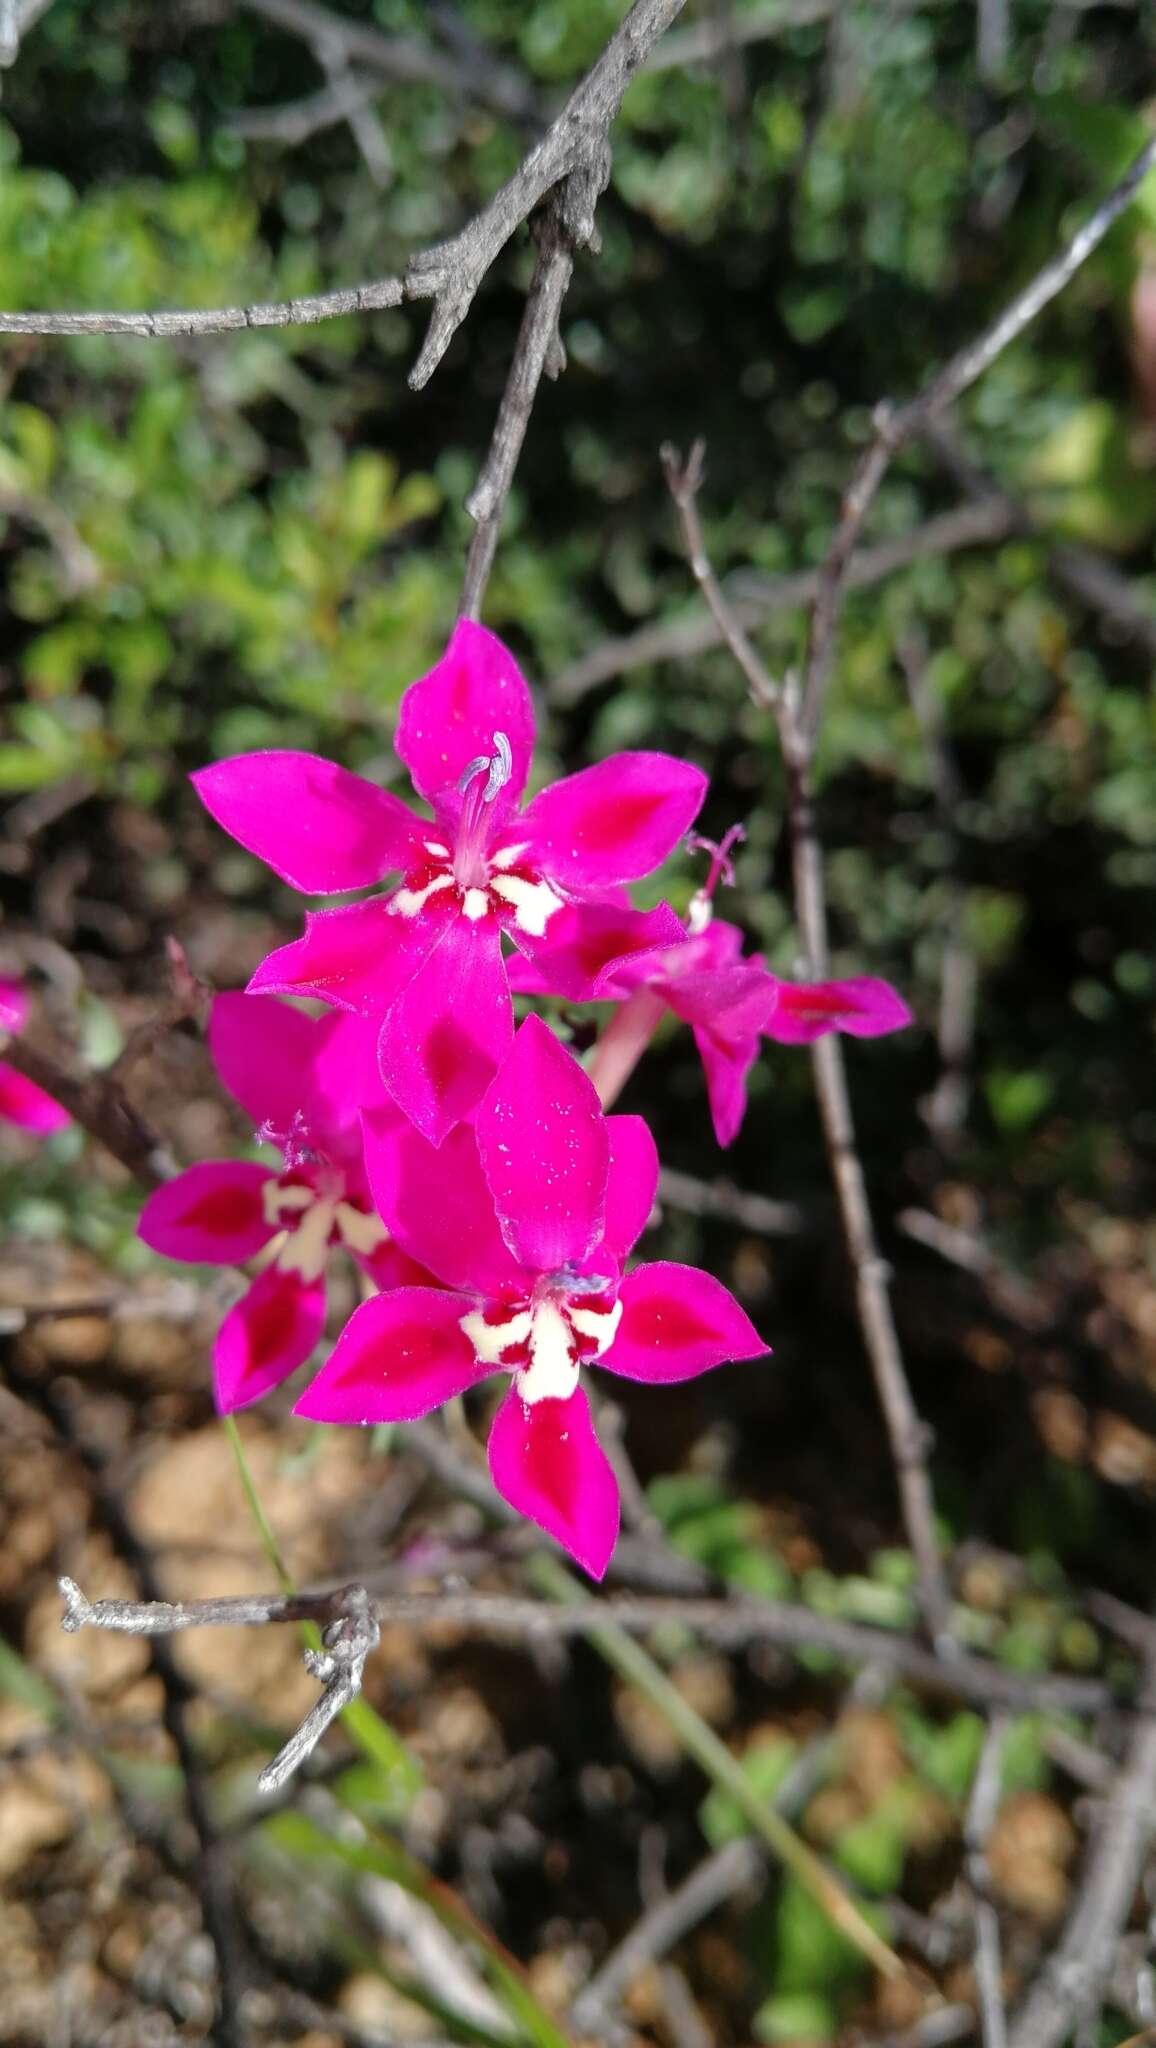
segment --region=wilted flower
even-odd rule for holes
[[[616,1540],[619,1512],[617,1481],[598,1442],[580,1375],[585,1364],[640,1381],[673,1384],[728,1360],[754,1358],[767,1348],[726,1287],[705,1272],[667,1261],[644,1265],[623,1276],[623,1263],[651,1213],[659,1166],[649,1129],[637,1116],[603,1118],[592,1082],[539,1018],[522,1024],[504,1065],[482,1099],[473,1126],[460,1126],[437,1151],[397,1118],[366,1117],[366,1163],[377,1202],[394,1238],[435,1274],[442,1287],[408,1286],[374,1297],[356,1310],[327,1363],[297,1404],[296,1412],[317,1421],[354,1424],[413,1420],[500,1370],[513,1378],[489,1432],[489,1459],[494,1482],[505,1500],[549,1532],[595,1577],[602,1577]]]
[[[39,1135],[47,1135],[70,1123],[69,1113],[41,1088],[8,1063],[0,1060],[0,1118]],[[27,1002],[22,986],[15,980],[0,977],[0,1032],[7,1036],[18,1035],[24,1027],[27,1016]]]
[[[398,870],[404,879],[388,893],[348,906],[307,915],[305,937],[271,954],[251,980],[250,989],[311,996],[381,1022],[379,1056],[384,1083],[414,1125],[435,1145],[474,1109],[508,1050],[514,1028],[502,935],[530,957],[565,935],[570,979],[555,992],[581,999],[595,997],[621,958],[680,936],[673,911],[635,912],[624,899],[621,885],[650,873],[669,854],[698,812],[707,785],[701,771],[657,752],[622,753],[549,786],[519,813],[534,741],[534,716],[529,691],[511,655],[492,633],[463,620],[438,665],[405,693],[395,743],[434,819],[418,816],[396,797],[334,764],[303,752],[273,751],[239,756],[202,770],[192,779],[209,811],[232,836],[303,893],[320,894],[371,886]]]
[[[369,1196],[362,1155],[359,1109],[386,1100],[376,1073],[373,1034],[360,1019],[332,1014],[318,1020],[271,998],[232,994],[216,997],[210,1015],[208,1039],[219,1077],[254,1122],[257,1135],[283,1152],[282,1170],[257,1162],[224,1159],[195,1165],[153,1192],[143,1208],[137,1232],[153,1250],[186,1262],[239,1264],[276,1245],[274,1255],[222,1323],[213,1350],[217,1406],[223,1414],[254,1402],[305,1362],[322,1335],[326,1312],[325,1269],[330,1247],[342,1245],[377,1285],[392,1286],[430,1277],[393,1243]]]

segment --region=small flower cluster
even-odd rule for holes
[[[483,627],[460,622],[441,662],[403,697],[395,745],[430,816],[337,765],[306,753],[272,750],[222,761],[193,777],[202,802],[225,831],[306,896],[377,890],[351,905],[306,912],[304,936],[268,956],[244,993],[215,999],[208,1034],[219,1077],[281,1159],[279,1168],[236,1159],[197,1165],[151,1196],[139,1232],[152,1247],[177,1259],[262,1263],[248,1291],[222,1323],[214,1351],[218,1406],[226,1412],[256,1400],[308,1359],[325,1328],[325,1267],[331,1250],[352,1256],[370,1289],[295,1411],[320,1422],[359,1424],[416,1419],[497,1372],[510,1379],[489,1431],[490,1469],[499,1492],[601,1578],[618,1534],[618,1491],[581,1383],[584,1367],[666,1384],[767,1350],[744,1311],[716,1278],[680,1264],[626,1265],[653,1207],[659,1169],[653,1139],[641,1118],[602,1113],[667,1011],[691,1025],[702,1056],[715,1130],[724,1145],[736,1136],[761,1038],[799,1044],[835,1028],[863,1036],[897,1028],[910,1014],[887,984],[869,979],[802,985],[780,981],[713,912],[714,887],[731,873],[724,841],[684,923],[670,907],[634,909],[627,885],[653,872],[688,835],[707,791],[700,770],[657,752],[624,752],[553,784],[520,808],[535,736],[531,693],[507,649]],[[587,1073],[538,1015],[514,1027],[513,992],[616,1006]],[[316,1020],[281,998],[314,998],[328,1007]]]

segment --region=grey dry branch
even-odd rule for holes
[[[226,1598],[195,1603],[103,1601],[91,1603],[72,1579],[63,1576],[58,1583],[66,1608],[60,1625],[67,1633],[90,1627],[131,1635],[164,1636],[194,1627],[222,1625],[251,1626],[272,1622],[322,1620],[322,1651],[304,1651],[305,1668],[323,1685],[322,1694],[281,1750],[259,1774],[258,1790],[276,1793],[309,1757],[330,1725],[360,1692],[366,1660],[380,1640],[380,1625],[365,1587],[351,1583],[326,1594],[280,1595],[269,1598]]]
[[[1118,1945],[1128,1920],[1156,1827],[1156,1718],[1138,1719],[1110,1794],[1103,1805],[1060,1947],[1048,1960],[1010,2027],[1010,2048],[1061,2048],[1076,2025],[1081,2033],[1096,2017],[1115,1965]],[[1149,1698],[1156,1683],[1156,1636],[1149,1635],[1142,1690]]]
[[[922,1613],[933,1646],[951,1651],[950,1604],[935,1526],[935,1511],[927,1465],[929,1440],[910,1391],[890,1300],[889,1269],[879,1254],[862,1165],[858,1154],[844,1060],[838,1036],[832,1034],[814,1041],[811,1052],[817,1098],[848,1251],[853,1269],[858,1316],[888,1434],[905,1526],[916,1564]],[[698,495],[703,479],[704,446],[698,441],[684,465],[671,447],[663,451],[664,473],[680,518],[689,562],[721,634],[734,655],[754,702],[774,711],[788,790],[788,822],[796,913],[810,977],[821,979],[827,970],[828,947],[824,863],[814,816],[811,786],[811,741],[804,726],[795,679],[782,686],[772,677],[740,623],[734,619],[710,562],[698,512]]]
[[[875,436],[852,476],[819,576],[804,667],[800,727],[809,748],[818,734],[834,650],[834,640],[851,560],[868,511],[895,456],[911,440],[939,420],[1069,282],[1132,200],[1156,160],[1156,137],[1144,146],[1129,168],[1062,251],[1045,266],[975,340],[961,348],[915,397],[899,407],[885,401],[874,412]]]
[[[685,0],[636,0],[625,19],[551,125],[486,207],[457,236],[412,256],[403,275],[289,301],[201,310],[126,312],[0,313],[0,333],[54,335],[113,334],[160,338],[315,323],[349,313],[383,310],[409,301],[432,300],[430,326],[409,380],[415,390],[427,383],[466,316],[484,278],[514,232],[549,194],[577,173],[589,174],[603,163],[607,136],[628,86],[659,37],[680,12]],[[275,3],[285,12],[286,0],[261,0],[265,12]],[[289,11],[299,15],[302,0],[293,0]]]
[[[971,1700],[986,1707],[1090,1714],[1123,1702],[1102,1679],[1058,1674],[1023,1674],[966,1652],[943,1660],[908,1634],[815,1613],[801,1605],[742,1596],[587,1598],[561,1604],[515,1595],[451,1592],[430,1595],[372,1594],[362,1584],[287,1595],[225,1597],[189,1603],[90,1601],[69,1581],[63,1582],[66,1630],[92,1626],[135,1635],[162,1636],[200,1626],[259,1626],[308,1619],[331,1624],[351,1612],[364,1613],[366,1601],[379,1627],[451,1626],[486,1638],[528,1642],[580,1638],[613,1625],[635,1636],[679,1628],[719,1649],[738,1651],[765,1642],[789,1650],[823,1649],[849,1663],[899,1675],[936,1694]]]

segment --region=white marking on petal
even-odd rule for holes
[[[493,877],[491,888],[513,907],[516,923],[519,929],[536,938],[543,937],[550,917],[563,906],[562,899],[546,880],[528,881],[519,877],[499,874]]]
[[[476,922],[488,915],[490,907],[489,895],[485,889],[474,887],[465,889],[462,901],[462,909],[466,918]]]
[[[435,893],[454,886],[454,877],[447,872],[435,877],[421,889],[415,891],[402,886],[388,899],[387,908],[390,912],[399,914],[407,918],[412,918],[419,914],[429,900]]]
[[[508,1346],[522,1342],[530,1333],[534,1317],[529,1310],[514,1311],[506,1321],[498,1323],[489,1321],[482,1311],[470,1312],[460,1320],[459,1326],[473,1347],[480,1363],[496,1368],[501,1362],[501,1354]]]
[[[598,1347],[597,1356],[601,1357],[611,1346],[623,1313],[623,1303],[619,1300],[608,1310],[597,1310],[577,1307],[571,1300],[567,1310],[570,1323],[579,1334],[596,1342]]]
[[[533,1315],[533,1325],[530,1335],[531,1364],[515,1376],[516,1391],[528,1405],[544,1399],[568,1399],[574,1392],[579,1382],[579,1365],[571,1354],[571,1335],[566,1319],[554,1301],[547,1299],[540,1302]]]
[[[425,851],[435,858],[449,860],[449,848],[441,843],[432,841],[424,841],[423,846]]]
[[[335,1220],[343,1241],[351,1251],[366,1257],[388,1240],[388,1231],[378,1214],[364,1212],[348,1202],[341,1201],[336,1204]]]
[[[713,919],[713,904],[704,891],[699,891],[692,897],[688,907],[687,920],[688,928],[692,936],[699,936],[708,929]]]
[[[274,1226],[280,1223],[282,1216],[285,1212],[302,1211],[310,1206],[315,1199],[315,1191],[311,1186],[295,1183],[284,1187],[275,1179],[270,1179],[262,1185],[262,1204],[265,1221]]]
[[[502,847],[490,856],[489,863],[491,869],[505,870],[513,866],[529,849],[529,841]]]
[[[304,1282],[316,1281],[324,1269],[327,1248],[337,1205],[331,1201],[316,1200],[303,1214],[301,1222],[289,1238],[277,1261],[281,1271],[296,1271]]]

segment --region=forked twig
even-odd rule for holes
[[[309,1757],[332,1722],[361,1691],[365,1662],[380,1640],[380,1624],[365,1586],[353,1583],[324,1594],[284,1595],[211,1599],[194,1603],[105,1601],[90,1602],[73,1579],[63,1576],[58,1582],[66,1607],[60,1626],[68,1633],[91,1627],[129,1635],[163,1636],[200,1626],[257,1626],[272,1622],[308,1620],[323,1621],[322,1650],[304,1650],[306,1668],[325,1688],[292,1736],[259,1775],[258,1790],[277,1792]]]
[[[889,1269],[879,1254],[862,1166],[857,1149],[844,1061],[838,1037],[832,1034],[811,1045],[812,1063],[828,1155],[854,1275],[859,1319],[889,1437],[904,1519],[916,1566],[924,1623],[935,1647],[950,1649],[950,1604],[935,1527],[934,1506],[927,1467],[928,1433],[916,1409],[906,1374],[889,1295]],[[664,470],[679,516],[693,573],[755,702],[774,711],[788,788],[788,819],[797,918],[811,976],[822,977],[827,967],[826,894],[822,850],[814,818],[811,789],[811,742],[803,726],[797,690],[774,679],[732,611],[711,566],[698,512],[705,448],[700,440],[684,463],[669,445],[663,451]]]
[[[1126,172],[1060,253],[1050,260],[979,336],[959,350],[913,399],[898,407],[885,400],[875,411],[875,437],[856,468],[845,493],[838,522],[819,572],[803,674],[800,729],[810,748],[819,729],[850,562],[869,509],[897,452],[942,416],[1064,288],[1129,205],[1156,160],[1155,137],[1144,146]]]

